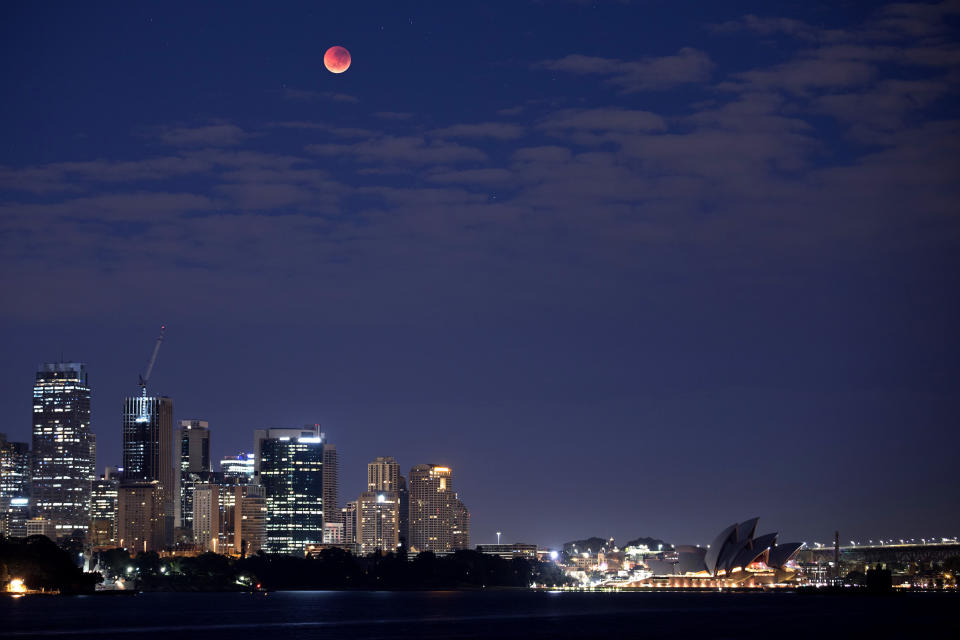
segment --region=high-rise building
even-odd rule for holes
[[[262,488],[257,485],[244,484],[232,487],[236,496],[235,501],[233,526],[234,544],[234,553],[243,556],[255,554],[266,545],[266,529],[267,509],[266,500],[263,495]]]
[[[323,456],[323,493],[324,523],[339,523],[341,514],[339,507],[338,484],[338,460],[336,446],[325,442]]]
[[[90,464],[90,480],[92,481],[97,479],[96,475],[97,461],[97,453],[96,436],[92,431],[89,435],[89,446],[90,452],[89,456]]]
[[[235,456],[226,456],[221,459],[220,466],[225,482],[237,484],[248,484],[254,482],[255,465],[253,453],[241,453]]]
[[[160,482],[156,480],[138,482],[125,480],[118,489],[118,509],[117,516],[119,545],[134,552],[157,551],[167,546],[166,533],[166,513],[164,503],[164,494]]]
[[[266,548],[267,552],[302,555],[308,546],[321,544],[323,539],[324,485],[324,439],[319,426],[300,429],[279,429],[257,430],[255,434],[255,459],[259,484],[263,487],[267,505]]]
[[[176,486],[172,450],[173,403],[171,398],[141,395],[124,399],[123,420],[123,484],[132,483],[138,484],[156,482],[156,497],[161,511],[156,515],[162,522],[162,534],[158,540],[151,540],[151,544],[157,544],[161,547],[169,545],[173,542]]]
[[[108,467],[104,475],[100,478],[92,482],[91,497],[91,517],[88,541],[95,548],[112,548],[118,546],[119,542],[117,523],[119,482],[116,470]]]
[[[210,453],[210,433],[207,421],[190,419],[192,420],[180,420],[174,437],[176,462],[175,479],[176,488],[175,493],[174,516],[175,528],[179,530],[178,539],[192,534],[193,518],[193,491],[197,483],[210,481],[211,464]]]
[[[60,362],[42,364],[37,372],[33,393],[33,464],[31,488],[33,516],[50,519],[55,536],[69,535],[76,531],[86,532],[89,524],[90,478],[92,474],[90,430],[90,389],[85,364]]]
[[[354,546],[357,542],[357,501],[351,501],[346,503],[345,507],[341,511],[344,526],[343,533],[343,544]]]
[[[398,530],[398,500],[396,491],[369,491],[361,494],[357,501],[357,542],[360,553],[364,555],[378,551],[390,552],[395,551],[399,543]]]
[[[400,478],[399,465],[393,457],[378,457],[373,461],[368,463],[367,482],[367,491],[372,492],[395,492],[399,491]]]
[[[8,441],[6,434],[0,432],[0,511],[6,512],[12,499],[19,498],[27,498],[29,494],[30,470],[30,455],[28,443],[12,442]]]
[[[208,422],[200,420],[179,420],[179,427],[176,432],[176,438],[178,454],[178,470],[182,472],[191,472],[195,473],[211,471],[210,446],[210,432]]]
[[[469,511],[462,501],[457,497],[454,503],[452,522],[451,547],[454,550],[470,549],[470,515]]]
[[[452,474],[449,467],[427,464],[413,466],[410,473],[409,492],[409,542],[411,551],[449,551],[464,547],[458,546],[464,544],[464,531],[466,534],[466,544],[469,544],[468,513],[465,506],[457,507],[458,499],[452,488]]]
[[[196,485],[193,489],[193,542],[208,551],[217,552],[220,540],[221,528],[223,517],[221,508],[220,491],[220,485],[213,483],[204,483]]]
[[[407,549],[409,548],[409,493],[406,478],[401,475],[398,478],[398,536],[400,544]]]

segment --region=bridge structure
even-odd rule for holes
[[[873,544],[855,544],[839,547],[841,563],[862,564],[903,564],[912,563],[925,564],[943,561],[951,557],[960,557],[960,542],[956,539],[949,539],[945,541],[913,542]],[[810,553],[812,562],[831,562],[834,557],[834,547],[824,545],[805,548],[803,552]]]

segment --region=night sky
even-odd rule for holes
[[[176,417],[210,420],[214,457],[251,450],[253,429],[320,423],[341,454],[341,502],[365,489],[365,463],[380,455],[396,456],[405,474],[414,463],[448,464],[472,516],[472,542],[524,541],[550,545],[585,536],[657,536],[676,543],[707,543],[724,525],[753,516],[788,540],[829,541],[837,528],[843,540],[960,535],[960,303],[960,2],[897,4],[857,2],[510,2],[172,3],[4,3],[0,13],[0,354],[0,431],[30,441],[32,376],[38,363],[63,358],[88,362],[100,466],[119,463],[122,397],[135,394],[161,323],[169,326],[149,391],[173,397]],[[338,76],[324,70],[323,53],[333,44],[349,48],[353,66]]]

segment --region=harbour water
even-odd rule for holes
[[[152,593],[115,597],[93,596],[0,598],[0,636],[7,638],[138,638],[175,638],[286,640],[305,638],[701,638],[887,638],[920,637],[949,629],[957,630],[955,613],[960,596],[950,593],[925,593],[878,595],[829,595],[789,593],[685,593],[494,591],[400,592],[326,592],[224,593]]]

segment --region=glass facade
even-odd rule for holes
[[[304,437],[271,437],[268,431],[267,437],[259,440],[259,481],[263,488],[267,507],[265,551],[272,553],[303,555],[307,546],[322,543],[323,520],[323,473],[324,445],[322,439],[315,435]]]
[[[123,480],[123,484],[157,482],[155,498],[159,512],[151,515],[162,522],[162,544],[172,544],[174,535],[174,496],[176,489],[172,454],[173,422],[173,399],[166,397],[153,397],[142,395],[125,398],[123,416]],[[154,533],[150,544],[160,544],[159,536]]]
[[[57,536],[68,535],[76,531],[86,532],[89,524],[90,492],[90,478],[94,473],[91,459],[90,406],[91,395],[84,363],[46,363],[38,370],[33,391],[33,435],[32,510],[34,515],[50,520]]]

